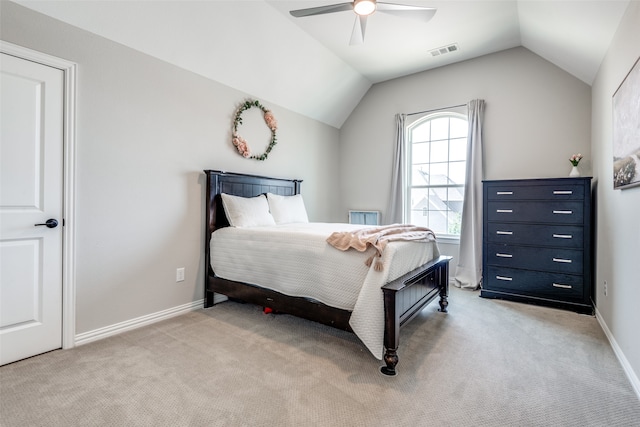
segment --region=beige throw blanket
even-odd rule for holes
[[[436,241],[435,234],[429,228],[400,224],[393,224],[393,225],[362,229],[352,232],[347,231],[343,232],[334,232],[327,238],[327,242],[334,247],[340,250],[345,251],[351,248],[361,252],[367,251],[368,247],[373,247],[377,250],[373,255],[366,260],[366,265],[370,266],[373,261],[375,271],[382,271],[383,267],[381,260],[382,254],[388,242],[402,240],[406,241],[425,242]]]

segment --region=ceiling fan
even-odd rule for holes
[[[362,44],[364,41],[367,17],[377,11],[401,17],[406,17],[420,20],[426,22],[430,20],[436,12],[435,8],[378,2],[375,0],[354,0],[353,2],[343,3],[289,11],[293,17],[302,17],[347,11],[352,11],[356,14],[356,18],[351,36],[350,45]]]

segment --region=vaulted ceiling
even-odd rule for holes
[[[430,21],[424,22],[376,12],[368,18],[364,44],[349,45],[356,14],[350,11],[298,18],[289,15],[290,10],[334,4],[341,1],[304,0],[13,0],[19,4],[210,78],[233,88],[338,128],[342,125],[372,84],[519,46],[523,46],[587,83],[591,84],[630,0],[390,0],[386,2],[436,8],[437,12]],[[454,44],[457,50],[434,56],[431,51]]]

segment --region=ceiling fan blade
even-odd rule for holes
[[[353,10],[353,3],[343,3],[316,7],[296,10],[290,11],[290,14],[295,17],[303,17],[315,15],[325,14]]]
[[[358,45],[364,43],[364,38],[366,27],[367,20],[367,16],[357,16],[354,25],[349,45]]]
[[[417,6],[405,5],[389,3],[377,2],[377,11],[405,18],[410,18],[419,20],[425,22],[429,21],[436,13],[437,9]]]

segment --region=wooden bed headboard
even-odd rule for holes
[[[210,237],[212,232],[219,228],[229,226],[222,204],[221,193],[244,197],[254,197],[263,194],[270,193],[287,196],[300,194],[301,180],[284,179],[212,170],[204,170],[207,178],[206,193],[206,222],[205,245],[205,263],[210,267],[206,270],[211,274],[210,263]]]
[[[261,176],[225,172],[213,170],[204,170],[207,177],[207,184],[206,195],[207,202],[206,211],[207,223],[210,234],[218,228],[229,226],[229,224],[223,209],[220,193],[224,193],[244,197],[254,197],[263,194],[270,193],[287,196],[299,194],[300,188],[301,180],[295,180],[265,177]]]

